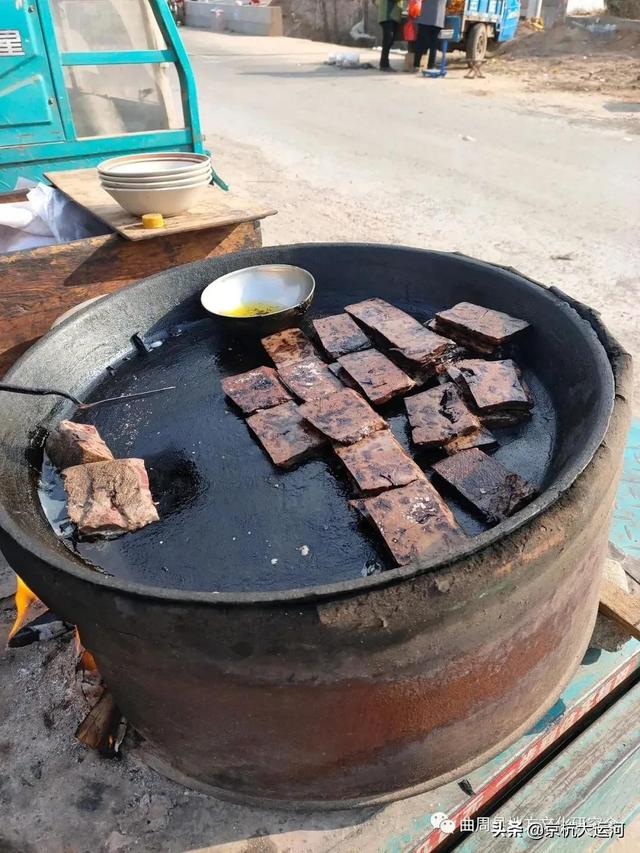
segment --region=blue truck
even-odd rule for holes
[[[507,41],[515,37],[520,15],[520,0],[462,0],[460,12],[447,14],[445,21],[445,29],[449,35],[448,44],[450,50],[464,50],[470,61],[480,61],[484,59],[489,45]],[[445,30],[439,35],[442,40],[445,36]]]

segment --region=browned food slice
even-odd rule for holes
[[[493,458],[476,448],[461,451],[432,465],[435,471],[482,514],[489,523],[496,523],[512,515],[532,499],[536,494],[535,488],[517,474],[508,470]]]
[[[415,387],[415,382],[389,359],[377,350],[371,349],[354,353],[343,356],[338,359],[339,364],[371,403],[379,405],[386,403],[394,397],[405,393]]]
[[[314,320],[313,324],[324,349],[331,358],[336,359],[343,355],[370,348],[371,342],[361,329],[347,313],[344,313]]]
[[[343,389],[343,384],[323,361],[316,357],[312,357],[303,360],[287,362],[278,366],[278,373],[281,380],[294,395],[302,400],[307,401],[330,394]]]
[[[318,355],[310,339],[298,328],[289,328],[265,337],[261,341],[266,351],[276,365],[280,365],[289,362],[308,358]]]
[[[272,407],[291,400],[291,396],[283,386],[273,368],[262,366],[253,370],[223,379],[221,384],[226,395],[246,414],[250,414],[258,410]]]
[[[459,343],[486,350],[491,351],[500,345],[508,342],[530,325],[528,322],[505,313],[466,302],[461,302],[449,309],[435,313],[434,326],[435,330],[452,338]]]
[[[456,438],[481,430],[480,419],[469,410],[453,382],[450,382],[406,398],[405,403],[412,432],[412,439],[415,444],[427,447],[434,447],[445,445]]]
[[[483,427],[476,431],[452,440],[445,445],[444,449],[449,456],[462,450],[477,447],[490,447],[496,445],[497,441],[491,432],[487,429]]]
[[[341,444],[352,444],[373,433],[388,428],[386,421],[377,414],[361,396],[351,389],[344,389],[333,394],[301,405],[300,412],[314,427],[334,441]]]
[[[512,413],[521,412],[528,413],[532,406],[532,400],[527,389],[523,383],[519,369],[513,360],[487,361],[480,359],[465,359],[457,362],[449,367],[448,374],[464,392],[476,411],[482,415],[504,411]]]
[[[498,350],[496,345],[484,342],[470,334],[458,330],[455,334],[455,341],[459,346],[468,350],[472,350],[474,354],[482,354],[488,356],[495,355]],[[437,319],[433,319],[426,323],[426,326],[435,333],[440,333],[444,334],[444,328],[438,324]]]
[[[414,560],[431,558],[437,556],[445,557],[466,538],[446,504],[427,478],[417,480],[408,485],[384,492],[377,496],[366,498],[363,502],[366,515],[379,531],[395,561],[399,565],[404,565]]]
[[[454,346],[451,341],[425,328],[420,322],[403,311],[381,299],[373,298],[362,302],[346,306],[345,310],[384,341],[391,348],[409,362],[415,365],[433,364],[441,355]]]
[[[324,444],[327,440],[304,420],[297,405],[291,401],[256,413],[247,419],[247,423],[256,436],[275,465],[282,467],[288,467],[299,461]]]
[[[424,476],[423,472],[404,450],[389,430],[384,430],[367,437],[349,446],[335,448],[335,452],[344,464],[358,486],[364,492],[373,493],[393,487],[406,485]]]
[[[50,432],[47,439],[45,449],[53,465],[61,470],[72,466],[95,462],[113,460],[113,454],[100,436],[94,425],[76,423],[69,420],[62,420],[55,429]]]
[[[68,510],[70,519],[76,525],[80,536],[106,536],[134,531],[160,519],[150,493],[148,477],[143,459],[130,458],[89,463],[67,468],[63,471],[64,484],[68,497]]]

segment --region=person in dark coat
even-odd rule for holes
[[[432,70],[435,66],[439,35],[441,30],[444,26],[447,0],[422,0],[420,15],[415,20],[417,27],[417,35],[414,52],[414,69],[419,69],[422,57],[428,50],[428,68]]]
[[[399,27],[401,20],[401,0],[377,0],[378,10],[378,20],[382,30],[382,47],[380,63],[380,71],[393,72],[396,70],[390,66],[389,57],[390,50],[397,36]]]

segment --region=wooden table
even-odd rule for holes
[[[248,248],[260,247],[262,243],[259,219],[237,224],[178,233],[163,234],[161,238],[135,242],[113,233],[67,243],[0,255],[0,376],[4,375],[13,362],[48,330],[55,319],[74,306],[90,298],[115,291],[128,284],[174,266]],[[0,194],[0,203],[22,201],[26,198],[26,192]]]

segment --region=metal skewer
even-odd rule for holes
[[[172,390],[175,390],[176,386],[170,386],[103,399],[89,403],[85,403],[69,393],[56,389],[17,386],[5,383],[0,383],[0,390],[5,392],[39,396],[53,395],[62,397],[71,401],[81,409],[88,409],[106,403],[116,403],[126,401]]]

